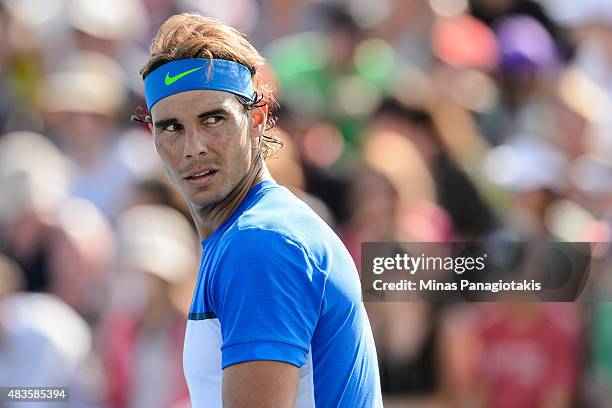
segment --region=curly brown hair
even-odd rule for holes
[[[240,103],[248,110],[265,106],[269,112],[265,130],[269,131],[274,127],[275,119],[272,111],[279,106],[276,101],[274,87],[266,81],[262,73],[262,69],[265,65],[265,60],[242,33],[219,20],[192,13],[183,13],[169,17],[161,26],[150,47],[150,57],[140,70],[143,80],[147,75],[160,66],[171,61],[192,58],[224,59],[236,62],[246,66],[250,70],[256,94],[253,101],[240,96],[236,96]],[[273,135],[263,135],[260,144],[264,159],[277,148],[282,146],[282,142]],[[133,115],[134,120],[150,123],[150,113],[140,111]]]

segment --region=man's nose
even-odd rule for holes
[[[208,153],[207,143],[205,132],[199,129],[186,129],[184,151],[184,157],[187,159],[198,157],[200,155],[204,155]]]

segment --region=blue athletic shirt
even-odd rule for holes
[[[236,363],[260,360],[270,360],[288,363],[301,369],[296,408],[377,408],[382,406],[376,351],[369,322],[361,300],[360,284],[354,262],[340,239],[306,204],[272,180],[265,180],[252,188],[238,208],[211,236],[202,242],[203,250],[199,274],[189,315],[184,345],[184,369],[193,408],[222,407],[221,379],[222,369]]]

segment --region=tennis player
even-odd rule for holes
[[[186,199],[202,242],[201,265],[188,319],[184,348],[184,368],[193,408],[223,407],[227,408],[342,407],[382,407],[376,352],[370,326],[361,299],[358,275],[353,261],[339,238],[308,206],[271,178],[264,161],[273,140],[263,135],[269,122],[268,105],[271,101],[269,88],[260,74],[265,60],[238,31],[218,21],[193,14],[180,14],[170,18],[162,25],[150,48],[150,57],[142,69],[148,113],[145,118],[152,130],[157,151],[173,184]]]

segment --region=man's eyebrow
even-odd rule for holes
[[[228,111],[222,108],[217,108],[219,109],[215,109],[208,111],[204,112],[198,115],[198,118],[203,119],[210,116],[219,115],[228,115]],[[174,118],[169,118],[167,119],[163,119],[155,122],[154,125],[157,128],[162,128],[167,126],[171,124],[178,123],[178,119]]]
[[[163,119],[155,122],[154,124],[155,128],[163,128],[169,125],[170,124],[176,123],[179,121],[175,118],[170,118],[168,119]]]
[[[197,116],[201,119],[208,117],[216,115],[228,115],[228,111],[222,108],[217,108],[219,109],[215,109],[208,111],[204,112]]]

